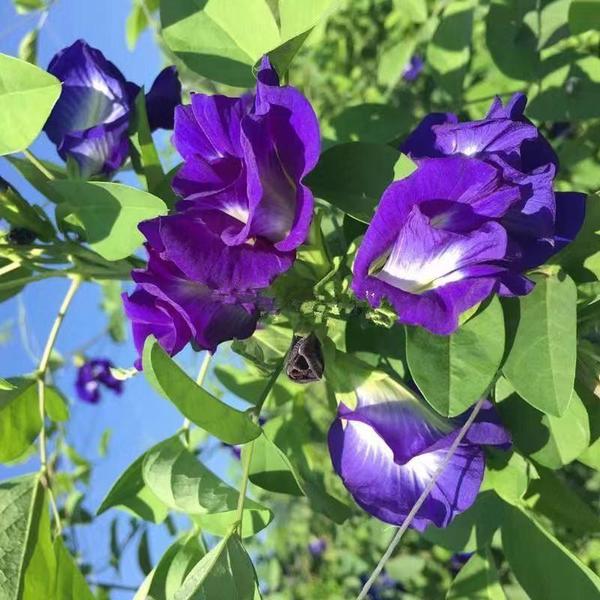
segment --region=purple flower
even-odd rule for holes
[[[443,419],[434,413],[408,390],[394,381],[375,373],[356,389],[353,409],[343,402],[339,405],[337,417],[329,430],[329,448],[334,468],[358,504],[367,512],[386,522],[396,525],[402,524],[433,475],[445,459],[449,449],[466,417],[450,420]],[[478,494],[485,467],[483,445],[494,445],[506,447],[510,444],[509,434],[499,423],[496,412],[490,403],[486,402],[482,410],[438,479],[430,494],[410,526],[421,531],[431,524],[441,527],[447,526],[455,516],[470,507]]]
[[[309,542],[308,547],[309,553],[314,557],[318,557],[322,556],[325,551],[327,547],[327,540],[324,538],[315,538]]]
[[[306,240],[313,212],[313,195],[302,182],[303,177],[314,167],[319,157],[320,141],[318,121],[308,100],[294,87],[279,85],[277,74],[265,56],[258,71],[256,92],[237,98],[215,95],[193,94],[191,105],[179,106],[176,111],[173,143],[184,159],[184,164],[173,180],[173,188],[183,199],[177,209],[194,209],[204,220],[209,235],[216,235],[230,249],[259,246],[274,257],[273,262],[267,266],[263,280],[268,280],[291,265],[294,250]],[[256,273],[263,268],[253,262],[255,255],[248,253],[243,257],[251,262],[240,264],[240,269]]]
[[[93,359],[83,364],[79,369],[77,374],[76,387],[77,394],[82,401],[92,404],[96,404],[100,401],[101,385],[120,395],[123,389],[122,381],[115,378],[109,369],[114,366],[110,360],[106,359]]]
[[[528,294],[534,285],[522,272],[541,264],[572,240],[583,223],[584,194],[553,192],[553,182],[557,161],[550,145],[522,114],[525,98],[517,94],[505,108],[497,99],[484,121],[459,123],[453,115],[429,115],[408,138],[402,149],[417,161],[418,169],[407,178],[391,184],[385,192],[355,260],[353,288],[357,296],[378,307],[385,299],[395,308],[400,322],[423,326],[436,334],[451,334],[457,327],[460,314],[494,293],[511,296]]]
[[[64,160],[71,158],[76,162],[83,177],[99,174],[110,174],[122,166],[129,154],[128,130],[136,96],[140,88],[135,84],[128,82],[116,66],[106,59],[100,51],[91,47],[82,40],[78,40],[70,46],[58,52],[50,62],[48,71],[60,79],[63,85],[61,94],[44,128],[49,138],[57,147],[58,152]],[[175,106],[181,102],[181,86],[174,67],[169,67],[160,73],[146,97],[150,128],[173,128],[173,115]]]
[[[414,82],[420,75],[423,70],[425,64],[423,60],[420,56],[415,54],[416,55],[412,55],[408,63],[403,67],[402,77],[405,81],[410,82]]]
[[[210,230],[202,217],[195,210],[142,222],[138,227],[147,239],[146,248],[150,257],[146,269],[132,271],[132,278],[138,285],[132,294],[123,296],[125,311],[132,322],[134,343],[141,354],[147,336],[154,335],[162,347],[171,355],[178,353],[191,340],[200,348],[214,351],[219,343],[227,340],[248,338],[254,332],[260,311],[271,307],[269,300],[260,297],[257,287],[267,286],[270,280],[269,269],[280,266],[279,260],[289,267],[291,260],[286,254],[283,258],[264,249],[264,245],[260,240],[254,245],[228,246]],[[245,270],[243,265],[254,264],[257,271]]]

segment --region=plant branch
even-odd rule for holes
[[[76,292],[81,284],[81,279],[78,277],[73,278],[60,307],[49,334],[39,364],[37,371],[37,382],[39,409],[42,425],[39,438],[40,470],[42,480],[49,493],[50,503],[53,512],[58,535],[62,529],[61,522],[56,503],[51,487],[47,458],[45,421],[46,415],[46,405],[45,398],[46,378],[50,357],[60,329],[67,311]]]
[[[443,461],[433,475],[402,524],[398,529],[391,541],[386,551],[362,589],[356,600],[364,600],[389,559],[416,515],[425,501],[428,497],[437,481],[450,462],[455,452],[477,416],[483,404],[484,400],[482,397],[475,405],[469,417],[460,430],[457,436],[450,447]]]
[[[28,150],[24,150],[23,153],[26,158],[49,180],[51,181],[55,180],[55,176],[43,165],[43,163]]]
[[[196,384],[201,387],[208,371],[212,355],[211,353],[207,351],[204,357],[199,370],[196,380]],[[190,420],[186,417],[183,422],[182,431],[184,438],[186,446],[190,449],[190,430],[191,424]]]
[[[247,451],[243,453],[243,464],[242,479],[237,508],[237,513],[235,521],[241,536],[242,530],[243,513],[249,479],[249,474],[254,448],[254,440],[249,443]],[[252,417],[255,422],[258,422],[261,410],[282,370],[288,353],[286,353],[271,375],[260,397],[252,410]]]

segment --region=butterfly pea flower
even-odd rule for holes
[[[89,46],[84,40],[78,40],[70,46],[58,52],[49,63],[48,71],[62,82],[61,94],[44,128],[51,141],[56,145],[59,155],[65,160],[71,159],[77,164],[81,176],[86,177],[100,174],[109,175],[121,167],[129,155],[128,131],[134,108],[135,99],[140,89],[137,85],[128,81],[116,66],[105,58],[101,51]],[[181,103],[181,85],[174,67],[168,67],[159,74],[146,97],[146,105],[151,131],[160,128],[172,129],[175,106]]]
[[[78,370],[76,382],[76,390],[79,397],[82,401],[92,404],[96,404],[100,401],[102,386],[120,395],[123,390],[123,383],[114,377],[110,369],[115,366],[110,360],[98,358],[85,362]]]
[[[237,98],[215,95],[192,94],[191,104],[176,108],[173,143],[185,161],[173,180],[173,189],[183,200],[176,206],[180,210],[192,209],[201,214],[210,235],[219,237],[229,249],[261,248],[265,271],[264,279],[268,279],[288,268],[294,257],[294,250],[306,240],[313,212],[313,196],[309,188],[302,183],[303,177],[315,166],[319,156],[320,138],[318,121],[309,101],[292,86],[280,86],[277,74],[265,56],[258,71],[256,91]],[[240,252],[249,262],[240,264],[240,269],[257,274],[264,267],[254,262],[257,254]],[[266,264],[268,251],[272,256],[271,262]]]
[[[313,539],[309,542],[308,547],[309,552],[312,556],[316,558],[321,557],[327,548],[327,540],[321,537]]]
[[[415,54],[411,56],[410,60],[406,64],[403,69],[402,76],[403,80],[410,83],[416,81],[422,72],[425,65],[424,60],[420,56]]]
[[[178,353],[192,340],[198,348],[214,351],[219,343],[227,340],[248,338],[254,332],[261,311],[270,309],[271,300],[260,296],[260,289],[269,283],[273,257],[259,240],[255,245],[228,246],[209,228],[204,219],[192,210],[142,222],[138,227],[147,239],[146,246],[149,257],[146,269],[133,270],[132,278],[138,285],[131,295],[123,294],[125,313],[132,322],[134,343],[141,355],[146,337],[154,335],[164,350],[172,356]],[[256,271],[246,270],[243,265],[256,264]]]
[[[574,239],[582,224],[585,210],[585,195],[573,192],[554,192],[553,183],[560,164],[552,147],[539,130],[524,114],[527,102],[525,94],[516,93],[505,104],[496,96],[484,120],[460,122],[456,115],[435,113],[427,116],[402,145],[402,150],[416,160],[433,157],[462,155],[482,160],[497,167],[505,180],[519,186],[521,194],[520,200],[512,204],[501,219],[509,234],[522,268],[532,268],[540,265]]]
[[[382,521],[395,525],[401,525],[436,472],[447,458],[449,450],[466,418],[444,419],[436,414],[408,389],[381,373],[373,372],[364,378],[352,394],[346,391],[328,435],[329,449],[334,469],[359,506]],[[510,444],[510,436],[500,423],[492,404],[486,401],[482,409],[438,478],[432,490],[410,525],[421,532],[429,525],[445,527],[459,514],[472,506],[479,491],[485,468],[484,446],[489,445],[507,448]],[[349,365],[345,371],[349,377],[355,376],[360,367]]]

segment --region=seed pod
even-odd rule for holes
[[[321,380],[324,369],[324,362],[320,343],[317,337],[312,333],[306,336],[295,336],[285,365],[286,373],[291,380],[300,383],[309,383]]]

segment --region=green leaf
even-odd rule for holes
[[[497,569],[491,551],[487,548],[476,552],[461,569],[453,581],[446,597],[447,600],[507,600],[500,584]]]
[[[335,137],[338,142],[349,142],[358,141],[374,143],[388,143],[400,137],[409,131],[413,123],[411,113],[404,107],[400,109],[384,104],[367,103],[345,108],[331,120],[331,125],[335,131]],[[396,63],[396,70],[401,73]]]
[[[511,432],[516,447],[538,463],[549,468],[557,469],[573,461],[588,447],[590,439],[590,428],[588,415],[584,405],[578,395],[574,392],[566,412],[560,417],[544,414],[530,406],[517,395],[509,391],[498,405],[503,421]],[[499,382],[499,386],[507,387],[505,383]],[[496,399],[500,399],[497,386]]]
[[[140,222],[166,213],[166,205],[159,198],[141,190],[118,183],[66,180],[53,182],[52,186],[63,199],[58,205],[56,211],[57,222],[68,218],[69,223],[81,228],[90,247],[107,260],[114,261],[126,258],[140,246],[143,237],[136,227]]]
[[[253,442],[252,457],[249,474],[250,481],[265,490],[297,496],[303,495],[299,481],[290,462],[286,456],[267,436],[269,427],[267,423],[265,432]],[[244,446],[243,452],[249,452],[248,448]]]
[[[50,534],[49,512],[45,500],[45,495],[37,474],[23,476],[0,483],[0,539],[2,539],[2,550],[0,554],[0,599],[5,600],[37,600],[47,597],[48,591],[54,589],[56,578],[56,561],[54,556]]]
[[[233,444],[245,443],[259,436],[261,432],[260,427],[253,422],[250,415],[237,410],[220,401],[190,379],[178,365],[167,355],[154,338],[150,336],[145,344],[143,354],[143,364],[145,376],[157,392],[172,402],[185,417],[195,424],[226,443]]]
[[[563,600],[567,598],[577,598],[577,600],[596,600],[600,595],[600,579],[587,567],[582,563],[564,546],[538,523],[523,509],[506,505],[501,529],[504,553],[518,581],[530,597],[548,600]]]
[[[473,25],[474,0],[458,0],[450,3],[444,12],[438,27],[427,49],[427,63],[434,69],[434,76],[439,86],[446,91],[453,97],[461,97],[464,81],[470,56],[470,49]]]
[[[531,99],[528,105],[528,115],[532,118],[542,120],[580,120],[600,117],[600,107],[596,101],[600,90],[600,58],[592,55],[584,56],[573,51],[569,52],[565,51],[557,54],[546,60],[542,66],[544,74],[539,86],[532,90]]]
[[[42,240],[47,242],[53,240],[55,232],[51,222],[45,213],[37,206],[29,204],[17,190],[9,184],[6,188],[0,191],[0,217],[6,220],[14,227],[23,227],[33,232]]]
[[[497,298],[493,298],[487,306],[464,324],[451,336],[437,336],[420,327],[407,327],[406,348],[408,365],[415,382],[430,405],[440,414],[451,417],[461,414],[484,395],[491,384],[501,363],[504,351],[504,319],[501,305]]]
[[[134,461],[117,480],[97,510],[98,516],[110,508],[121,508],[147,521],[158,523],[164,521],[168,513],[168,509],[150,489],[144,482],[142,471],[143,464],[149,450]]]
[[[171,600],[182,585],[184,580],[191,570],[205,555],[206,551],[197,536],[193,535],[187,539],[178,540],[168,548],[151,575],[151,581],[149,585],[147,594],[141,600],[148,598],[152,600]]]
[[[568,17],[569,27],[572,34],[579,34],[591,30],[596,30],[600,29],[600,0],[572,0],[569,7]]]
[[[529,81],[535,80],[540,66],[537,37],[529,24],[523,18],[530,10],[535,10],[536,4],[535,0],[494,0],[491,4],[485,21],[486,25],[486,42],[494,63],[503,74],[514,79]]]
[[[518,503],[525,493],[528,488],[530,476],[535,474],[533,469],[522,456],[515,452],[505,452],[494,450],[488,447],[487,452],[485,479],[483,485],[491,487],[501,498],[510,503]]]
[[[152,570],[152,561],[150,555],[148,539],[148,532],[145,528],[140,538],[138,546],[138,564],[141,570],[144,575],[148,575]]]
[[[184,600],[222,598],[230,600],[256,600],[256,592],[257,588],[256,575],[251,560],[238,537],[233,534],[224,539],[206,555],[202,559],[192,570],[186,578],[182,586],[174,595],[174,600]]]
[[[473,552],[489,545],[495,533],[501,525],[504,502],[491,490],[480,492],[474,504],[464,512],[460,514],[445,528],[439,528],[432,526],[426,529],[423,535],[429,541],[455,552]]]
[[[146,98],[143,86],[135,98],[135,115],[130,127],[131,142],[133,147],[131,154],[132,162],[137,173],[143,177],[145,181],[147,191],[153,194],[157,195],[165,176],[158,153],[154,144],[148,120],[146,105]]]
[[[45,197],[49,200],[55,203],[62,201],[62,197],[52,185],[52,182],[44,175],[28,160],[12,156],[5,157],[16,170],[37,190]],[[48,161],[38,159],[42,164],[52,175],[56,179],[66,179],[66,174],[64,168]]]
[[[188,68],[204,77],[234,86],[248,87],[254,84],[252,69],[263,55],[274,51],[274,63],[282,74],[312,28],[323,18],[332,4],[332,0],[309,0],[299,3],[295,0],[279,0],[277,7],[277,20],[268,0],[230,0],[226,3],[215,0],[206,0],[200,3],[193,0],[180,0],[176,2],[161,0],[161,17],[162,31],[166,44]]]
[[[511,322],[518,322],[510,350],[502,371],[520,395],[533,406],[545,413],[556,416],[562,415],[568,408],[574,385],[576,361],[576,305],[577,293],[575,285],[569,276],[560,277],[539,275],[533,278],[536,283],[534,290],[527,296],[506,303]]]
[[[21,40],[18,52],[19,58],[27,62],[35,65],[37,61],[38,42],[39,30],[36,28],[26,33]]]
[[[26,14],[32,11],[40,10],[45,8],[46,4],[45,0],[13,0],[13,4],[14,4],[18,14]]]
[[[210,0],[199,3],[194,0],[180,0],[176,2],[162,0],[160,10],[163,37],[168,47],[193,71],[213,80],[235,86],[248,87],[253,84],[252,68],[261,56],[281,44],[281,40],[276,22],[265,0],[232,0],[226,3]]]
[[[396,172],[396,165],[403,155],[390,146],[363,142],[351,142],[334,146],[322,153],[318,164],[305,180],[316,196],[325,200],[360,221],[369,222],[384,190],[401,174]],[[413,163],[405,157],[403,165]],[[411,169],[404,169],[404,176],[409,175],[406,171]]]
[[[143,464],[143,475],[145,483],[160,500],[171,508],[189,514],[208,531],[217,535],[224,535],[235,521],[240,492],[225,483],[207,468],[191,453],[186,449],[178,437],[172,437],[149,450]],[[244,536],[253,535],[268,525],[272,518],[271,510],[249,499],[245,499],[242,531]]]
[[[108,320],[108,331],[110,336],[113,341],[119,343],[125,341],[126,337],[125,326],[125,319],[121,297],[122,287],[120,281],[106,281],[100,283],[102,294],[102,298],[101,307],[105,314]]]
[[[574,492],[559,474],[539,466],[538,470],[539,478],[532,481],[527,491],[525,499],[527,506],[534,511],[547,517],[553,522],[567,528],[578,535],[587,536],[591,534],[600,532],[600,518],[578,494]]]
[[[95,600],[94,596],[91,591],[84,577],[75,563],[72,556],[65,547],[61,537],[57,537],[54,542],[54,551],[57,563],[56,586],[56,600]]]
[[[0,155],[15,153],[26,149],[35,139],[42,129],[50,113],[60,94],[61,86],[59,80],[52,75],[25,61],[0,53]]]
[[[31,445],[37,437],[41,429],[41,420],[38,400],[37,387],[35,381],[24,379],[12,379],[10,383],[17,386],[13,390],[0,390],[0,440],[0,462],[6,463],[19,458]]]
[[[67,400],[57,388],[46,386],[45,396],[46,408],[46,413],[50,419],[56,422],[64,422],[68,421],[70,414],[69,405]]]

